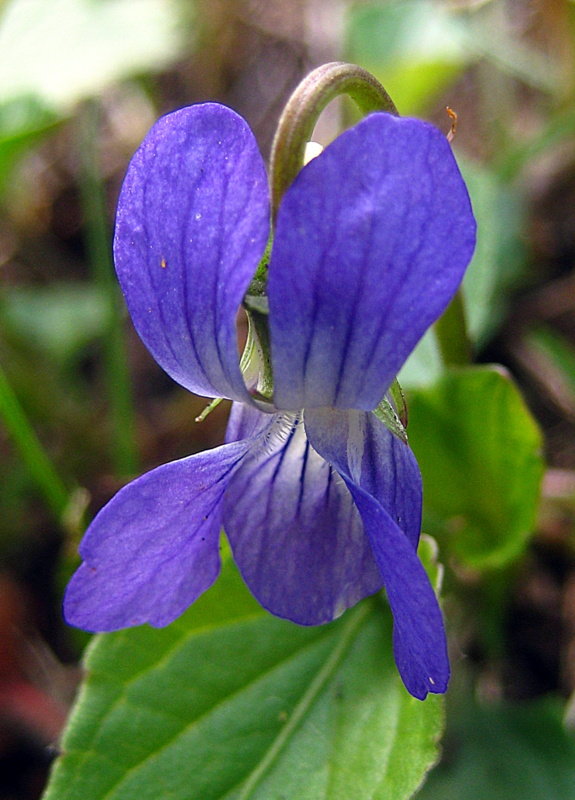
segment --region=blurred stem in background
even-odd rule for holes
[[[134,410],[130,377],[128,372],[123,325],[123,308],[111,258],[110,247],[111,237],[107,222],[104,192],[98,156],[98,137],[100,118],[100,110],[96,100],[89,100],[85,105],[79,119],[80,131],[80,143],[79,154],[81,166],[80,187],[83,210],[87,253],[94,281],[108,302],[109,322],[104,341],[104,362],[105,382],[110,410],[110,449],[114,471],[119,476],[128,476],[137,472],[139,460],[135,443],[135,431]]]
[[[470,364],[472,360],[472,350],[470,341],[468,336],[462,292],[459,290],[444,313],[435,324],[435,331],[444,367],[457,366],[462,366]]]
[[[62,521],[68,505],[69,493],[64,482],[59,475],[35,433],[4,371],[0,365],[0,416],[13,439],[20,455],[30,472],[47,505],[58,520]]]

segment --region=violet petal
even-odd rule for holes
[[[158,627],[165,626],[178,616],[213,583],[219,572],[219,535],[221,523],[221,499],[230,478],[252,443],[244,441],[227,445],[158,467],[125,486],[95,517],[80,546],[80,552],[85,562],[74,575],[68,587],[64,604],[65,617],[70,624],[94,632],[110,631],[147,622]]]
[[[348,490],[335,471],[310,447],[301,424],[295,415],[279,414],[273,417],[257,448],[252,449],[230,481],[223,503],[223,520],[236,562],[249,588],[261,604],[272,613],[304,625],[320,624],[330,621],[364,597],[380,589],[382,582],[357,510]],[[237,415],[234,424],[239,428],[244,424]],[[249,408],[244,410],[251,417],[258,413]]]
[[[211,103],[184,108],[158,120],[130,162],[119,200],[114,247],[116,269],[135,327],[154,358],[172,378],[191,391],[201,395],[249,399],[240,371],[236,334],[236,315],[244,294],[262,256],[269,233],[269,207],[266,172],[256,141],[246,122],[234,112],[221,105]]]
[[[270,321],[276,407],[288,409],[329,407],[374,409],[420,337],[444,310],[457,289],[474,249],[475,225],[466,188],[446,138],[433,126],[421,121],[376,112],[340,136],[301,171],[285,195],[279,210],[269,273]]]
[[[305,421],[308,437],[320,454],[336,468],[347,484],[359,511],[383,579],[394,620],[394,652],[397,666],[408,691],[417,698],[424,699],[428,692],[440,693],[446,690],[450,671],[442,616],[435,593],[415,550],[421,512],[421,484],[415,460],[408,447],[397,440],[373,415],[362,412],[319,409],[305,413]],[[386,448],[385,438],[397,441]]]

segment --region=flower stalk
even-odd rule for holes
[[[273,142],[270,160],[270,175],[272,202],[272,212],[275,217],[283,195],[304,165],[305,151],[319,117],[328,104],[338,96],[347,95],[353,100],[364,115],[377,111],[384,111],[398,116],[397,108],[384,88],[370,73],[358,66],[340,62],[330,62],[315,69],[300,83],[290,98],[281,116]]]
[[[441,358],[445,368],[469,365],[472,359],[472,348],[468,335],[462,291],[459,289],[443,314],[436,322],[434,328],[438,343]]]

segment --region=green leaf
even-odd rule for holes
[[[402,800],[412,795],[437,757],[437,743],[443,724],[443,698],[432,695],[423,703],[409,696],[400,681],[391,654],[391,621],[388,609],[376,597],[363,603],[330,625],[306,628],[269,616],[250,597],[233,567],[228,563],[215,586],[175,623],[161,630],[144,627],[96,637],[86,657],[87,677],[66,733],[44,800],[196,800],[350,800]]]
[[[542,128],[537,130],[526,142],[523,138],[518,141],[508,142],[508,146],[499,153],[494,167],[503,180],[511,181],[527,168],[532,169],[535,162],[545,153],[551,151],[556,152],[564,140],[571,140],[575,131],[575,109],[569,103],[565,108],[561,107],[542,122]],[[553,88],[558,88],[559,84]]]
[[[540,433],[514,384],[504,372],[490,367],[451,370],[431,388],[415,390],[409,394],[409,440],[421,467],[424,484],[424,528],[439,540],[443,561],[454,557],[467,566],[479,568],[500,567],[512,561],[522,552],[534,526],[543,469]]]
[[[36,484],[40,490],[52,512],[58,520],[62,517],[69,499],[69,494],[64,483],[61,479],[36,434],[19,400],[10,383],[8,377],[0,365],[0,419],[13,439],[20,454]]]
[[[445,761],[430,775],[428,783],[417,796],[417,800],[524,800],[566,800],[574,796],[575,754],[575,740],[562,725],[560,703],[553,699],[545,699],[515,706],[508,704],[485,708],[471,703],[449,732],[445,747]]]

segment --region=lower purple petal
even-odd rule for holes
[[[350,481],[348,485],[361,515],[366,533],[371,543],[374,555],[382,575],[394,620],[393,643],[396,664],[405,686],[412,695],[422,700],[430,693],[442,693],[446,691],[450,672],[442,615],[434,592],[426,573],[413,548],[403,532],[393,521],[377,501]]]
[[[219,533],[221,525],[221,499],[233,473],[251,445],[249,440],[227,445],[158,467],[124,487],[95,517],[80,546],[80,552],[85,562],[74,575],[68,587],[64,602],[64,616],[70,624],[94,632],[111,631],[147,622],[158,627],[165,626],[178,616],[213,583],[219,572]]]
[[[420,471],[412,451],[386,428],[373,414],[360,411],[347,411],[330,408],[305,410],[305,425],[307,433],[317,451],[340,471],[379,502],[411,542],[414,549],[417,548],[421,526],[422,486]]]
[[[415,459],[407,446],[397,440],[371,413],[318,409],[304,414],[308,437],[320,454],[337,469],[349,488],[359,512],[383,580],[394,619],[394,650],[397,666],[408,691],[417,698],[424,699],[429,692],[440,693],[446,690],[450,672],[443,621],[437,600],[426,573],[416,554],[421,512],[421,482]]]
[[[236,562],[247,584],[260,603],[272,613],[304,625],[321,624],[332,620],[350,606],[381,588],[382,580],[363,530],[362,522],[348,489],[335,471],[315,451],[306,439],[302,423],[295,415],[279,414],[272,417],[258,447],[250,452],[230,481],[223,503],[223,520]],[[254,424],[254,410],[239,409],[231,423],[236,432]],[[240,418],[247,413],[249,420]]]

